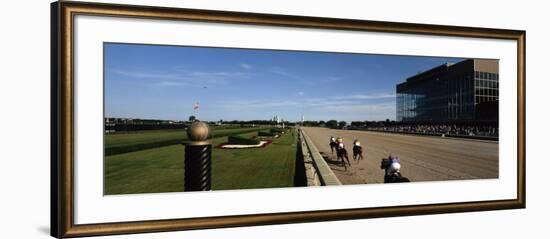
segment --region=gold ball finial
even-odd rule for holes
[[[199,121],[195,121],[188,127],[187,132],[188,139],[193,142],[195,142],[206,141],[209,135],[209,128],[207,124],[203,122]]]

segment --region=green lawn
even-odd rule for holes
[[[294,186],[295,163],[296,157],[296,136],[288,132],[267,147],[250,149],[219,149],[214,146],[227,141],[227,137],[213,138],[212,167],[212,190],[288,187]],[[184,145],[173,145],[163,147],[115,155],[105,157],[105,194],[120,194],[166,192],[184,191]],[[258,132],[239,134],[245,137],[254,137]]]

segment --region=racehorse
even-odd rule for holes
[[[338,138],[337,151],[337,160],[341,160],[341,161],[347,171],[346,162],[347,161],[349,166],[351,166],[351,163],[350,163],[347,151],[345,148],[341,138]],[[345,159],[346,161],[344,161]]]
[[[360,144],[359,140],[355,140],[353,144],[353,157],[354,161],[358,161],[363,159],[363,153],[362,146]]]
[[[329,145],[330,146],[332,155],[334,155],[334,152],[337,147],[336,139],[335,138],[331,136],[330,140]]]
[[[388,158],[384,158],[382,159],[380,168],[384,170],[385,170],[384,181],[384,183],[396,183],[405,182],[409,182],[411,181],[407,178],[402,176],[400,172],[401,167],[399,158],[390,155]]]

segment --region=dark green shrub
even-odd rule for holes
[[[271,137],[275,136],[276,134],[271,132],[259,131],[258,134],[258,136]]]
[[[228,144],[233,145],[255,145],[260,143],[259,139],[247,138],[241,136],[235,135],[230,135],[232,136],[228,136]]]
[[[282,133],[285,131],[283,129],[277,128],[274,128],[270,129],[270,132],[273,133]]]
[[[187,139],[186,135],[182,134],[182,139],[161,140],[154,142],[145,143],[130,145],[119,146],[107,147],[105,149],[105,156],[127,153],[131,152],[144,150],[161,147],[169,146],[184,143]],[[210,134],[209,139],[223,137],[228,136],[236,132],[214,132]],[[249,129],[238,132],[239,134],[251,132],[259,130],[256,128]],[[258,143],[253,143],[256,144]]]

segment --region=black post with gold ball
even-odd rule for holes
[[[211,190],[211,156],[212,144],[207,140],[209,133],[209,128],[207,124],[199,121],[195,121],[187,128],[187,134],[189,141],[185,145],[185,176],[184,183],[185,191],[207,191]]]

